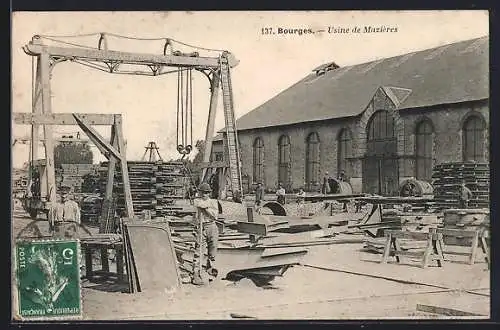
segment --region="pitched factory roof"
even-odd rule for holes
[[[399,109],[404,109],[484,99],[489,98],[489,37],[482,37],[398,56],[345,67],[337,67],[332,61],[331,69],[319,75],[315,71],[266,102],[238,119],[236,123],[239,131],[257,128],[355,116],[363,112],[379,87],[396,87],[395,92],[400,91],[411,90],[410,94],[399,104]]]

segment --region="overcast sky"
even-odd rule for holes
[[[139,38],[171,38],[195,46],[213,49],[224,49],[233,53],[241,62],[232,71],[232,78],[236,117],[242,116],[307,75],[318,65],[333,61],[339,65],[344,66],[402,54],[467,39],[488,35],[488,11],[366,12],[338,12],[88,12],[14,13],[12,25],[13,112],[31,112],[31,58],[20,49],[35,35],[60,36],[104,32]],[[124,118],[124,132],[127,143],[127,159],[140,160],[148,141],[156,141],[165,160],[176,156],[176,75],[164,75],[157,77],[114,75],[98,71],[73,63],[62,63],[55,66],[52,79],[52,104],[54,113],[122,113]],[[204,139],[208,113],[209,95],[208,80],[200,73],[193,73],[193,140]],[[108,41],[108,49],[145,53],[162,54],[164,42],[119,39],[112,37]],[[297,29],[327,30],[322,33],[296,35],[262,34],[262,28],[271,28],[277,32],[278,27]],[[28,145],[16,145],[13,149],[13,166],[17,167],[28,160]],[[64,41],[96,47],[99,37],[80,37],[76,38],[57,38]],[[361,28],[361,33],[328,33],[328,27],[351,29],[356,26]],[[363,33],[364,26],[383,27],[398,32]],[[29,127],[13,125],[13,136],[29,135]],[[78,131],[77,127],[55,126],[55,134]],[[219,102],[216,129],[223,128],[222,102]],[[217,56],[218,52],[206,52],[199,49],[200,55]],[[103,159],[95,148],[96,161]],[[191,51],[195,50],[179,46],[178,50]],[[109,129],[100,131],[109,137]],[[50,45],[65,46],[46,41]]]

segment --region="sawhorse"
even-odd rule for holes
[[[441,267],[444,260],[443,254],[440,246],[438,242],[442,238],[442,234],[437,233],[433,231],[429,231],[428,233],[410,232],[398,230],[385,230],[386,241],[383,256],[381,263],[387,263],[389,256],[394,256],[399,264],[401,256],[412,257],[422,257],[421,267],[426,268],[430,261],[437,261],[438,266]],[[422,252],[402,251],[400,244],[399,239],[411,239],[421,241],[427,241],[427,245],[424,251]]]
[[[479,230],[469,230],[471,231],[456,229],[451,229],[439,228],[435,231],[439,234],[441,234],[441,238],[438,242],[440,246],[442,251],[446,254],[457,255],[463,255],[469,257],[469,264],[473,265],[475,262],[478,250],[478,246],[480,246],[484,255],[484,257],[489,269],[490,265],[489,249],[486,242],[486,238],[489,233],[486,229],[481,235]],[[452,251],[446,250],[446,246],[444,242],[443,237],[452,237],[459,240],[462,239],[471,239],[470,251],[466,252],[462,252]],[[453,246],[469,246],[466,244],[461,244],[457,242],[454,244],[446,244]]]

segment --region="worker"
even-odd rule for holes
[[[199,244],[207,243],[208,257],[206,265],[207,273],[214,278],[219,274],[215,264],[215,260],[218,244],[218,237],[219,235],[216,223],[219,211],[217,200],[210,198],[211,190],[209,183],[201,183],[198,189],[200,196],[194,200],[194,205],[197,209],[197,213],[196,224],[202,226],[202,237],[200,238],[196,237],[195,250],[201,249]],[[195,253],[195,259],[193,263],[193,274],[192,283],[196,285],[201,285],[205,284],[201,276],[201,263],[199,259],[203,260],[203,254]]]
[[[347,176],[345,172],[345,170],[341,170],[338,176],[338,181],[343,182],[347,182],[348,180],[347,181]]]
[[[58,238],[76,238],[78,230],[77,229],[81,222],[80,206],[73,199],[70,187],[63,187],[60,197],[60,201],[58,200],[52,205],[49,211],[49,221],[54,232],[54,236]]]
[[[327,170],[323,178],[322,190],[322,194],[327,194],[329,191],[329,183],[328,178],[329,180],[329,174]]]
[[[297,205],[298,215],[302,217],[305,216],[304,211],[305,204],[304,206],[306,194],[304,190],[301,187],[300,189],[296,196],[297,198]]]
[[[264,191],[264,190],[263,186],[261,182],[259,182],[255,190],[255,203],[256,207],[258,207],[260,206],[263,199]]]
[[[466,186],[464,181],[462,181],[459,194],[459,200],[460,208],[465,209],[469,207],[469,202],[473,195],[470,189],[467,187]]]
[[[286,201],[285,198],[286,192],[282,184],[280,182],[278,185],[278,189],[276,192],[277,197],[277,201],[279,204],[284,205]]]
[[[219,179],[217,173],[215,173],[211,175],[209,182],[210,186],[212,190],[211,197],[215,199],[218,199],[219,189]]]

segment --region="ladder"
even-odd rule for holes
[[[223,101],[225,124],[225,129],[226,137],[224,140],[228,157],[229,175],[231,186],[231,190],[234,196],[237,190],[242,198],[243,189],[242,188],[241,163],[235,119],[234,110],[234,104],[233,97],[227,52],[224,52],[220,59],[220,77],[223,97]]]

